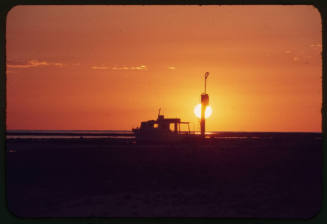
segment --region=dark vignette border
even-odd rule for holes
[[[190,224],[197,223],[245,223],[249,224],[276,223],[290,223],[294,224],[307,223],[327,223],[327,218],[327,155],[326,150],[327,146],[326,137],[327,125],[326,121],[327,115],[327,78],[326,74],[327,58],[326,52],[327,9],[327,0],[183,0],[124,0],[1,0],[0,3],[0,64],[0,152],[0,219],[1,223],[116,223],[154,223],[158,224],[165,223],[186,223]],[[233,218],[163,218],[74,218],[20,218],[13,215],[7,208],[6,185],[6,146],[5,142],[6,120],[6,44],[5,36],[6,26],[6,17],[9,10],[16,5],[106,5],[104,4],[121,5],[145,5],[149,4],[158,5],[259,5],[311,5],[318,9],[320,13],[322,25],[322,97],[322,109],[321,107],[322,119],[323,147],[323,194],[321,209],[319,213],[310,219],[275,219]]]

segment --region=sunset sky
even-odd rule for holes
[[[199,130],[199,121],[192,111],[200,101],[200,95],[203,91],[203,77],[205,72],[210,72],[207,88],[213,113],[207,121],[207,130],[212,131],[321,131],[321,104],[322,100],[321,21],[318,10],[311,6],[17,6],[10,10],[7,17],[7,129],[68,130],[130,130],[138,126],[141,121],[156,119],[159,107],[166,117],[178,117],[185,121],[192,121],[192,129]]]

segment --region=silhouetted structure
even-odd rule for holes
[[[206,92],[206,81],[209,75],[209,72],[206,72],[204,82],[205,80],[204,87],[204,93],[201,94],[201,119],[200,123],[201,129],[201,136],[204,137],[205,137],[205,112],[207,107],[209,103],[209,96]]]
[[[160,115],[160,108],[157,120],[150,120],[141,122],[141,126],[132,130],[134,133],[137,142],[156,143],[167,143],[187,141],[198,139],[200,137],[190,132],[189,122],[182,122],[180,118],[164,118],[164,115]],[[209,71],[205,73],[204,91],[201,95],[201,119],[200,123],[201,129],[201,138],[205,138],[205,112],[207,107],[209,103],[209,96],[206,92],[206,81],[209,75]],[[189,130],[182,132],[180,128],[181,124],[187,124]]]
[[[161,143],[178,142],[185,139],[185,136],[189,136],[190,134],[189,122],[182,122],[180,118],[164,118],[164,115],[160,115],[160,109],[157,120],[150,120],[141,122],[140,128],[132,129],[135,135],[137,143],[138,142]],[[181,124],[186,124],[188,128],[188,131],[181,131]]]

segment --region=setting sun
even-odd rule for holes
[[[195,115],[199,118],[201,118],[201,104],[199,104],[195,106],[194,111]],[[205,118],[206,118],[210,117],[212,113],[212,109],[211,106],[207,106],[206,109],[205,114]]]

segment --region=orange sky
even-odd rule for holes
[[[144,120],[155,119],[160,107],[167,117],[179,117],[183,120],[193,122],[192,129],[199,130],[198,120],[193,113],[194,106],[200,102],[200,95],[203,90],[203,74],[209,70],[208,88],[213,114],[207,121],[207,130],[215,131],[321,131],[321,103],[322,97],[321,78],[322,74],[321,53],[321,22],[318,10],[310,6],[16,6],[7,15],[7,129],[130,130]]]

